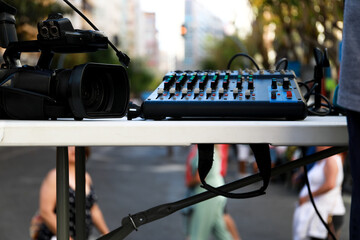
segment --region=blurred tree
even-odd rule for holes
[[[16,19],[16,25],[18,37],[19,41],[28,40],[32,40],[36,39],[37,30],[36,26],[38,22],[46,19],[49,13],[54,12],[58,12],[65,13],[69,12],[69,9],[64,7],[64,5],[57,4],[55,0],[4,0],[9,4],[17,9],[17,13],[15,17]]]
[[[133,96],[138,97],[144,91],[152,90],[157,86],[154,86],[154,82],[155,76],[146,65],[145,60],[138,58],[139,59],[131,59],[131,62],[127,70],[130,82],[130,90]],[[119,61],[114,51],[110,47],[106,50],[87,54],[89,56],[87,60],[91,62],[95,62],[113,64],[119,64]]]
[[[141,59],[132,59],[132,61],[129,66],[127,70],[130,82],[130,89],[133,96],[134,97],[140,97],[140,94],[145,91],[153,90],[159,82],[155,82],[155,76],[150,69],[146,67],[145,61]]]
[[[264,45],[269,53],[272,49],[277,58],[286,57],[290,60],[295,60],[299,61],[303,64],[309,64],[313,56],[313,51],[314,47],[318,47],[322,49],[327,48],[332,64],[338,67],[338,43],[341,38],[343,11],[343,0],[250,0],[256,17],[255,22],[261,26],[259,30],[254,28],[255,32],[265,30],[263,35],[264,39]]]
[[[245,46],[241,40],[235,34],[231,36],[226,36],[222,39],[215,39],[209,38],[207,42],[207,50],[209,53],[207,58],[203,59],[200,65],[202,69],[226,69],[229,61],[236,53],[243,52],[247,52]],[[241,68],[252,67],[245,58],[240,58],[233,61],[233,64],[231,65],[231,69]]]
[[[36,27],[38,22],[46,19],[49,13],[58,12],[65,14],[73,11],[64,4],[59,4],[54,0],[4,0],[10,5],[17,9],[16,20],[16,27],[19,41],[30,40],[36,40],[37,31]],[[60,54],[55,54],[52,64],[52,68],[71,68],[76,65],[88,62],[94,62],[112,64],[120,64],[113,50],[109,48],[106,50],[102,50],[92,53]],[[145,65],[144,61],[140,59],[132,59],[132,62],[127,70],[129,76],[131,87],[131,91],[134,95],[139,96],[141,92],[155,88],[154,83],[155,76]],[[81,9],[89,11],[90,7],[86,0],[82,0]],[[30,58],[38,58],[37,54],[30,55]]]

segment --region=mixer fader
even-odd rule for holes
[[[214,71],[176,71],[167,73],[164,77],[162,82],[159,86],[144,102],[142,108],[144,118],[153,119],[161,119],[166,117],[185,118],[234,118],[257,119],[289,119],[293,120],[304,119],[307,114],[306,106],[296,81],[296,76],[292,71],[286,70],[277,71],[273,70],[261,70],[257,71],[247,70],[216,70]]]

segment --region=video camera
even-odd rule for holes
[[[38,23],[38,31],[37,40],[27,41],[18,41],[15,26],[15,19],[16,9],[0,0],[0,46],[6,49],[3,55],[4,62],[0,69],[0,119],[21,119],[25,120],[42,119],[72,118],[79,120],[86,118],[106,118],[123,117],[128,109],[129,97],[129,82],[125,67],[118,65],[114,65],[94,63],[88,63],[76,66],[72,69],[50,69],[51,62],[55,53],[73,53],[94,52],[108,47],[108,39],[102,32],[89,30],[75,30],[69,20],[60,14],[50,14],[47,20]],[[22,66],[20,62],[20,56],[22,52],[41,52],[36,66]]]

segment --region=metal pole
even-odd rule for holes
[[[76,240],[86,240],[85,211],[85,205],[86,197],[85,188],[86,184],[85,175],[85,148],[83,147],[75,147],[75,180],[76,184],[75,197],[75,206],[76,218],[75,222],[76,236]]]
[[[57,240],[69,240],[69,174],[68,151],[68,147],[57,147],[56,170],[56,198],[57,232]]]

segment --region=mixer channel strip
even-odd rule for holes
[[[240,70],[216,70],[214,71],[176,71],[167,73],[164,77],[162,82],[158,87],[144,102],[142,108],[144,118],[151,119],[162,119],[167,117],[180,118],[233,118],[256,119],[286,119],[297,120],[304,119],[307,114],[306,106],[296,81],[296,76],[292,71],[286,70],[277,71],[269,70],[261,70],[256,72]]]

